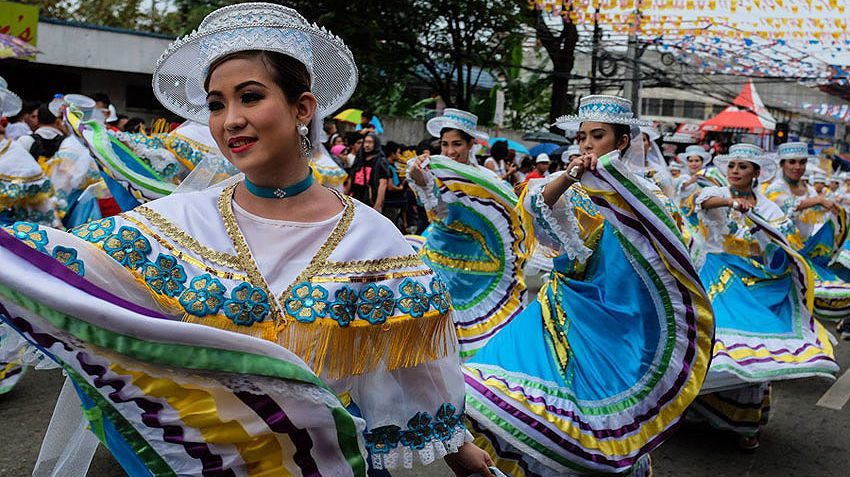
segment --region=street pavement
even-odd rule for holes
[[[819,378],[775,383],[770,421],[761,431],[761,448],[750,454],[742,453],[735,448],[735,439],[697,424],[687,423],[670,439],[652,454],[655,476],[732,477],[786,476],[845,477],[850,475],[850,403],[839,411],[816,406],[817,402],[833,383]],[[0,477],[30,476],[63,379],[59,371],[38,371],[30,370],[13,391],[0,398]],[[96,455],[88,475],[100,477],[126,475],[102,445]],[[441,462],[425,468],[394,472],[394,477],[444,476],[451,475],[447,467]],[[841,341],[836,349],[837,359],[842,368],[840,375],[850,368],[850,342]]]

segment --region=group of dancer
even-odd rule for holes
[[[111,132],[86,114],[86,101],[69,99],[61,112],[75,153],[40,162],[8,141],[0,142],[0,181],[7,210],[53,210],[50,220],[14,219],[0,234],[0,393],[11,388],[27,366],[62,368],[67,376],[37,464],[48,475],[83,475],[99,442],[106,446],[129,475],[378,475],[443,458],[457,475],[550,476],[608,474],[650,476],[650,452],[664,442],[687,415],[736,434],[740,448],[753,451],[768,413],[771,381],[836,374],[832,336],[814,317],[841,318],[850,311],[850,288],[841,258],[848,227],[839,189],[831,198],[800,182],[808,157],[804,143],[783,144],[774,159],[755,145],[738,144],[714,159],[700,147],[689,148],[670,172],[653,141],[651,124],[635,117],[628,99],[598,95],[583,97],[576,115],[559,118],[558,127],[576,133],[577,149],[568,150],[566,170],[527,182],[518,192],[473,156],[474,139],[487,139],[472,113],[451,108],[427,123],[427,131],[440,141],[442,154],[410,159],[405,173],[432,223],[423,235],[403,237],[389,220],[339,190],[346,177],[320,146],[321,121],[346,103],[358,82],[354,58],[341,40],[282,5],[251,3],[221,8],[207,16],[195,32],[172,43],[157,63],[152,86],[159,101],[188,122],[173,132],[135,135]],[[103,219],[87,205],[97,187],[114,198],[123,212]],[[14,114],[15,95],[3,87],[3,115]],[[527,274],[543,284],[536,296],[528,296]],[[66,183],[64,203],[56,200],[57,183]],[[77,170],[72,182],[57,171]]]

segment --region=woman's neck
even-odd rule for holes
[[[730,185],[729,187],[731,192],[733,196],[738,197],[747,197],[754,196],[752,186],[738,186]]]
[[[783,174],[783,178],[785,182],[789,184],[790,186],[795,187],[799,185],[800,184],[800,180],[794,180],[787,177],[787,175]]]

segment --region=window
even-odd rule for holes
[[[661,115],[661,106],[662,100],[658,98],[642,98],[642,115],[656,116]]]
[[[705,104],[701,102],[688,101],[684,101],[684,104],[682,117],[696,119],[703,119],[705,110]]]
[[[661,102],[661,116],[668,116],[672,117],[675,116],[675,101],[671,99],[662,99]]]

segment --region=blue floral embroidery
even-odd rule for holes
[[[401,439],[400,428],[397,426],[382,426],[365,433],[365,441],[366,445],[373,454],[379,454],[388,453],[397,447]]]
[[[27,222],[17,222],[6,229],[8,231],[16,238],[24,243],[37,250],[46,253],[45,247],[48,242],[48,237],[46,231],[40,229],[38,224]]]
[[[431,294],[430,298],[432,306],[441,313],[444,314],[450,310],[450,297],[446,285],[438,277],[434,277],[430,284]]]
[[[93,221],[76,227],[69,232],[87,241],[96,243],[101,241],[113,232],[115,225],[115,221],[113,217],[109,217],[107,218]]]
[[[393,292],[386,285],[380,285],[370,284],[361,291],[359,297],[361,302],[358,306],[357,312],[359,317],[368,321],[372,324],[380,324],[385,322],[387,318],[393,315],[396,304]]]
[[[346,285],[335,291],[335,300],[330,303],[329,311],[332,318],[336,319],[341,327],[347,327],[356,317],[357,312],[358,296],[357,292],[350,287]]]
[[[430,440],[437,439],[444,442],[449,440],[457,430],[465,428],[462,420],[462,416],[457,413],[457,409],[450,403],[444,403],[440,407],[434,419],[427,412],[418,412],[407,423],[408,429],[404,430],[394,425],[378,427],[365,433],[365,440],[367,448],[374,454],[388,453],[397,447],[400,443],[413,449],[422,449]]]
[[[403,431],[402,430],[400,442],[404,445],[413,449],[422,449],[428,441],[432,439],[434,432],[433,426],[431,423],[432,418],[428,413],[420,412],[408,421],[408,429]]]
[[[55,246],[51,255],[68,268],[83,277],[85,272],[83,261],[77,258],[78,254],[77,250],[60,246]]]
[[[286,299],[285,304],[286,312],[300,322],[304,322],[309,323],[315,321],[316,318],[326,316],[328,305],[327,300],[328,294],[327,290],[320,286],[316,285],[312,285],[308,282],[303,282],[293,288],[290,297]]]
[[[195,277],[191,281],[188,288],[180,296],[179,301],[183,306],[187,313],[197,316],[205,316],[217,313],[224,303],[224,297],[225,287],[216,279],[207,274]]]
[[[266,292],[247,283],[243,283],[231,291],[231,299],[225,301],[224,305],[225,315],[232,320],[238,325],[251,326],[254,322],[258,323],[263,321],[269,313],[270,309]]]
[[[173,256],[162,254],[160,253],[154,261],[145,263],[142,269],[142,273],[146,282],[156,291],[170,297],[177,297],[185,288],[185,284],[187,277],[184,269]]]
[[[404,312],[416,318],[423,316],[426,311],[430,308],[429,297],[424,286],[410,278],[405,278],[400,287],[401,296],[398,301],[398,307]]]
[[[117,233],[110,235],[104,240],[103,245],[104,250],[114,259],[126,267],[132,269],[141,268],[145,263],[147,259],[147,255],[151,252],[151,247],[148,239],[143,236],[140,231],[132,227],[126,226],[122,226]]]

